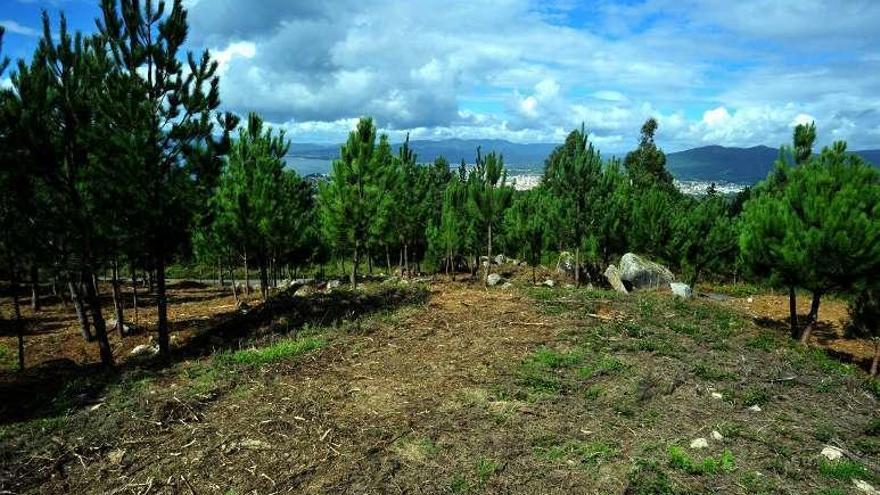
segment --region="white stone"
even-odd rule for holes
[[[546,279],[542,284],[543,285],[551,288],[555,286],[555,284],[554,280],[550,279]]]
[[[752,297],[748,297],[747,300],[747,302],[751,304],[751,303],[755,302],[754,301]]]
[[[862,493],[864,493],[872,495],[876,495],[880,494],[880,492],[871,485],[865,481],[857,479],[852,479],[853,483],[857,490],[858,490]]]
[[[496,273],[491,273],[487,278],[487,283],[489,286],[493,286],[497,285],[503,281],[503,280],[502,276]]]
[[[701,449],[706,448],[710,445],[708,445],[708,441],[704,438],[700,437],[693,440],[690,444],[690,448],[695,449]]]
[[[327,284],[327,290],[331,290],[340,287],[341,283],[339,280],[330,280]]]
[[[760,406],[756,404],[748,408],[750,411],[755,412],[761,412],[762,410]]]
[[[712,439],[716,441],[722,441],[724,438],[722,434],[716,430],[712,430],[711,435]]]
[[[693,292],[692,288],[688,284],[678,282],[674,282],[670,284],[670,288],[673,294],[679,297],[687,299],[691,298],[693,296]]]
[[[717,392],[711,392],[711,397],[714,399],[719,399],[717,400],[723,399],[723,395],[721,393]]]
[[[130,353],[131,356],[149,355],[153,355],[158,354],[159,350],[158,346],[154,346],[146,344],[140,344],[132,349]]]
[[[509,282],[506,282],[500,287],[504,290],[508,290],[512,288],[513,288],[513,284]]]
[[[831,461],[834,461],[839,459],[843,456],[843,452],[839,448],[831,446],[826,446],[822,449],[821,453],[825,458]]]

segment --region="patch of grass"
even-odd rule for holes
[[[769,352],[780,346],[776,338],[766,333],[763,333],[746,341],[744,346],[754,349],[763,350]]]
[[[615,357],[606,355],[602,355],[585,366],[578,369],[578,373],[585,378],[591,378],[603,375],[610,375],[619,372],[628,368],[627,365]]]
[[[488,458],[480,458],[477,462],[475,466],[476,475],[478,480],[478,483],[480,487],[484,486],[492,476],[498,471],[500,467],[498,463]]]
[[[635,464],[628,474],[628,486],[625,493],[632,495],[673,495],[677,493],[671,484],[667,475],[654,461],[644,460],[637,460]]]
[[[692,370],[697,377],[707,380],[714,381],[730,380],[736,377],[734,374],[705,363],[697,363]]]
[[[602,387],[595,385],[589,387],[584,391],[584,395],[586,399],[592,401],[598,399],[602,395],[603,391]]]
[[[742,400],[743,405],[748,407],[756,405],[763,406],[770,402],[770,396],[764,389],[753,387],[748,389],[743,393]]]
[[[818,348],[810,348],[800,347],[794,364],[799,366],[803,366],[808,363],[829,375],[836,376],[848,376],[854,374],[854,367],[849,364],[843,363],[828,355],[824,349]]]
[[[859,463],[846,459],[842,459],[835,461],[829,461],[823,458],[819,465],[819,472],[824,476],[828,478],[847,481],[853,478],[872,478],[870,471],[865,467]]]
[[[675,445],[670,445],[667,450],[668,462],[672,468],[681,470],[694,475],[706,475],[715,474],[721,471],[732,472],[735,468],[735,460],[732,452],[726,450],[720,455],[718,459],[711,457],[707,457],[699,461],[694,459],[689,455],[685,451],[682,447]]]
[[[294,339],[284,339],[266,347],[241,350],[233,352],[229,354],[225,354],[221,360],[237,364],[252,366],[259,366],[293,359],[320,348],[326,344],[324,339],[317,337],[302,337]]]
[[[574,439],[560,442],[552,437],[539,440],[538,444],[535,448],[535,454],[538,458],[550,461],[564,460],[577,462],[583,465],[594,465],[603,460],[615,457],[618,453],[614,448],[605,443],[600,441],[590,442],[586,442]]]
[[[865,429],[865,434],[872,436],[880,436],[880,417],[874,417]]]
[[[583,352],[579,349],[575,349],[568,351],[559,351],[543,347],[533,353],[528,360],[535,365],[549,369],[557,369],[575,366],[581,363],[584,359]]]

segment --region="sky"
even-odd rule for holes
[[[668,152],[706,145],[777,147],[789,141],[795,123],[816,121],[820,145],[846,139],[851,150],[880,147],[880,0],[738,0],[551,1],[509,0],[326,0],[185,0],[190,23],[189,50],[207,49],[220,63],[222,108],[238,113],[259,112],[296,142],[341,143],[360,115],[369,115],[396,141],[409,131],[413,139],[476,138],[531,142],[561,142],[569,131],[584,124],[596,146],[604,152],[619,153],[635,147],[642,122],[653,115],[660,123],[656,142]],[[0,22],[7,30],[2,52],[13,59],[30,55],[40,33],[40,11],[47,10],[55,23],[63,10],[72,28],[94,32],[99,0],[0,0]]]

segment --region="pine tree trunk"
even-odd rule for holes
[[[404,273],[408,278],[410,274],[409,259],[408,247],[408,243],[404,243],[403,248],[403,259]]]
[[[372,256],[370,252],[368,250],[367,254],[368,268],[368,274],[372,276],[373,271],[372,262]]]
[[[222,264],[223,263],[218,261],[218,275],[219,285],[221,289],[225,286],[224,273]]]
[[[484,282],[488,285],[488,279],[491,265],[492,261],[492,227],[490,222],[488,228],[488,257],[485,272],[485,277]]]
[[[91,318],[95,332],[95,337],[98,342],[102,364],[109,367],[113,367],[114,361],[112,352],[107,335],[106,325],[101,308],[100,301],[95,283],[96,277],[94,273],[90,273],[87,269],[83,276],[85,282],[86,292],[85,296]]]
[[[135,268],[132,266],[130,271],[132,284],[132,298],[134,317],[134,324],[137,326],[139,323],[139,316],[138,312],[139,310],[137,282],[137,278]]]
[[[114,261],[112,269],[112,294],[114,305],[116,324],[116,328],[119,333],[120,338],[124,338],[124,315],[123,304],[120,287],[118,266],[118,262]]]
[[[538,284],[537,283],[536,274],[536,265],[532,265],[533,284],[534,285]]]
[[[350,283],[353,289],[357,288],[356,287],[357,273],[358,262],[359,264],[359,257],[358,242],[356,241],[354,246],[353,255],[353,262],[350,277]]]
[[[90,329],[88,316],[83,305],[81,290],[81,284],[77,283],[76,284],[69,278],[68,285],[71,299],[80,325],[82,336],[86,342],[93,342],[93,336]]]
[[[817,292],[813,292],[812,297],[810,310],[808,314],[808,321],[818,320],[818,314],[819,302],[821,294]]]
[[[813,296],[813,300],[811,304],[811,308],[806,327],[805,327],[800,340],[801,344],[807,345],[818,318],[819,305],[821,296],[822,293],[814,292]]]
[[[249,282],[250,282],[249,276],[248,255],[245,249],[244,256],[244,267],[245,295],[249,297],[251,289]]]
[[[575,262],[575,278],[576,286],[580,288],[580,266],[579,247],[576,247]]]
[[[32,262],[30,269],[31,303],[31,308],[34,313],[41,311],[41,302],[39,296],[39,278],[37,265]]]
[[[799,336],[798,321],[796,299],[796,290],[794,286],[789,286],[789,299],[790,321],[790,334],[792,339],[797,339]]]
[[[19,296],[19,289],[18,276],[15,269],[11,268],[11,286],[14,310],[14,315],[18,347],[18,367],[19,371],[23,371],[25,367],[24,348],[24,324],[21,315]]]
[[[233,263],[233,266],[230,271],[230,272],[232,291],[235,300],[237,304],[238,303],[240,299],[239,298],[238,292],[236,284],[236,280],[234,272],[235,268]]]
[[[154,292],[155,287],[154,274],[152,269],[148,269],[150,270],[147,270],[147,274],[148,292],[151,294],[155,293]]]
[[[390,258],[389,246],[385,243],[385,251],[387,268],[387,272],[388,276],[391,276],[392,272],[392,268]]]
[[[164,256],[160,254],[157,259],[156,274],[157,301],[158,323],[158,342],[160,355],[165,358],[170,357],[170,348],[169,329],[167,311],[167,300],[165,270],[165,261]]]
[[[265,256],[259,256],[258,259],[259,263],[260,277],[260,288],[261,296],[264,302],[268,300],[269,288],[269,282],[267,262]]]

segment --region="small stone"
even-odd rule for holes
[[[153,355],[158,354],[159,350],[158,346],[151,345],[147,344],[140,344],[132,349],[130,352],[130,356]]]
[[[670,283],[670,288],[672,292],[675,296],[681,297],[687,299],[693,297],[693,292],[692,288],[688,285],[683,283],[677,282]]]
[[[826,446],[822,449],[821,453],[825,458],[831,461],[834,461],[839,459],[843,456],[843,452],[839,448],[831,446]]]
[[[747,299],[747,303],[751,304],[754,301],[752,297],[748,297]]]
[[[123,449],[116,449],[107,454],[107,461],[109,464],[118,465],[122,466],[128,463],[128,459],[126,455],[127,451]]]
[[[690,444],[690,448],[695,449],[703,449],[708,447],[708,441],[704,438],[700,437],[693,440]]]
[[[542,285],[547,287],[552,288],[556,285],[555,284],[554,280],[550,279],[546,279],[542,284]]]
[[[760,406],[756,404],[748,408],[750,410],[748,411],[757,412],[761,412],[762,410]]]
[[[99,402],[89,407],[88,409],[91,413],[91,411],[95,411],[102,407],[104,403],[103,402]]]
[[[339,280],[331,280],[327,283],[326,287],[328,291],[335,289],[340,287],[341,283]]]
[[[712,439],[716,441],[722,441],[724,438],[722,434],[716,430],[712,430],[711,435]]]
[[[714,399],[720,400],[723,399],[723,395],[721,393],[717,392],[711,392],[711,397]]]
[[[513,284],[509,282],[506,282],[500,287],[504,290],[508,290],[512,288],[513,288]]]
[[[239,445],[244,448],[252,450],[265,450],[270,448],[269,444],[260,440],[252,439],[246,439],[241,441]]]
[[[493,273],[488,275],[487,279],[487,284],[490,286],[495,286],[499,284],[503,281],[503,277],[497,273]]]
[[[865,481],[857,479],[852,479],[854,485],[855,485],[856,489],[863,493],[874,495],[880,494],[880,492],[871,485]]]

